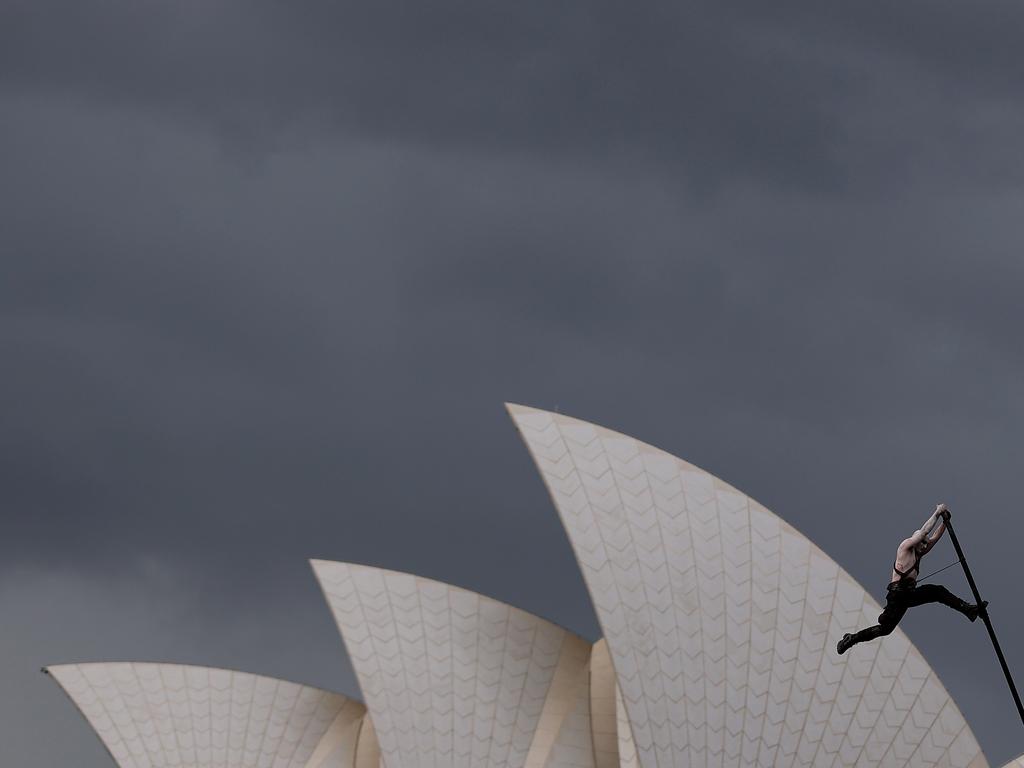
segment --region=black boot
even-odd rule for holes
[[[979,604],[973,605],[967,605],[963,612],[973,624],[981,613],[981,612],[985,610],[988,604],[988,601],[983,601]]]
[[[847,632],[837,644],[837,653],[840,655],[844,654],[847,650],[854,645],[853,635]]]

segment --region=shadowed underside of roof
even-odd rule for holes
[[[748,497],[697,467],[632,438],[563,415],[512,405],[508,409],[539,469],[570,538],[607,641],[629,729],[619,731],[633,739],[633,745],[620,745],[624,765],[633,747],[639,768],[675,768],[679,766],[904,766],[976,768],[987,765],[974,736],[940,681],[902,631],[840,657],[833,648],[843,633],[873,623],[881,608],[850,576],[801,533]]]

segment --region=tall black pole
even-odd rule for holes
[[[986,608],[981,606],[979,614],[985,625],[1020,716],[1024,724],[1024,706],[1018,693],[993,628]],[[948,517],[944,515],[946,529],[949,535],[977,604],[982,606],[982,599],[954,530]]]

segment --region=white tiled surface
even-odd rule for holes
[[[74,701],[121,768],[304,768],[325,737],[332,742],[330,749],[319,750],[318,758],[334,754],[337,761],[349,752],[345,739],[356,731],[351,727],[365,712],[363,705],[336,694],[302,685],[246,673],[201,667],[147,663],[93,663],[51,666],[48,671]],[[346,768],[346,764],[319,759],[311,768]]]
[[[619,732],[621,762],[628,765],[634,747],[639,768],[682,768],[686,766],[938,766],[978,768],[986,764],[971,730],[931,669],[899,629],[883,641],[862,645],[840,658],[833,648],[843,633],[874,623],[881,608],[856,582],[802,534],[746,496],[698,468],[632,438],[565,416],[518,406],[508,408],[538,466],[570,538],[607,640],[630,731]]]
[[[1024,768],[1024,755],[1022,755],[1017,758],[1005,764],[1002,768]]]
[[[631,725],[628,718],[621,690],[617,685],[615,691],[617,736],[617,746],[620,768],[638,768],[640,764],[638,755],[632,733]]]
[[[347,647],[376,730],[385,768],[524,768],[549,695],[568,696],[565,688],[553,684],[560,669],[579,662],[580,639],[558,626],[523,611],[463,589],[411,575],[369,567],[314,560],[313,565]]]

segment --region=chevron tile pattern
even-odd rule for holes
[[[1002,768],[1024,768],[1024,754],[1005,764]]]
[[[553,716],[564,720],[576,699],[574,681],[584,673],[590,644],[538,617],[470,591],[407,574],[344,563],[313,561],[313,566],[335,618],[353,664],[376,731],[385,768],[524,768],[550,695],[562,700],[548,708]],[[541,735],[552,735],[552,728],[540,728]]]
[[[618,744],[621,765],[642,768],[684,768],[688,766],[847,766],[977,768],[987,765],[972,732],[932,670],[899,629],[881,642],[862,645],[840,658],[833,649],[842,633],[873,623],[881,608],[847,573],[803,535],[751,499],[699,468],[626,436],[565,416],[510,404],[509,411],[539,469],[570,538],[605,635],[621,698]]]
[[[349,768],[357,725],[366,710],[361,704],[334,693],[289,682],[236,671],[169,664],[137,663],[94,663],[51,666],[47,670],[84,714],[120,768],[307,768]]]

